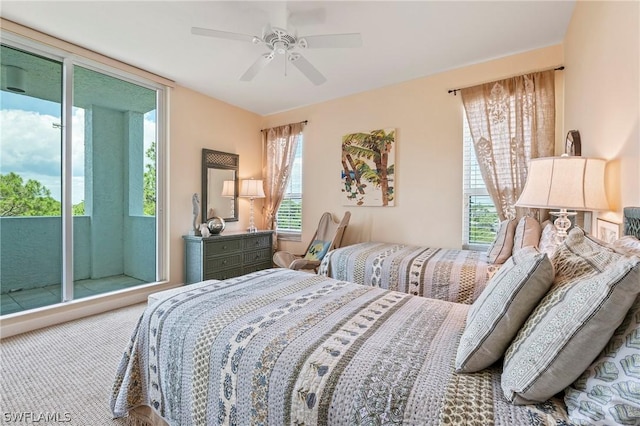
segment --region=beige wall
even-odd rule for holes
[[[282,248],[298,252],[303,251],[310,239],[322,211],[328,211],[340,216],[347,208],[343,206],[340,193],[341,137],[349,133],[384,128],[397,128],[396,174],[397,194],[394,207],[351,207],[352,218],[345,237],[345,243],[373,240],[419,244],[450,248],[460,247],[462,240],[462,121],[463,108],[460,97],[447,93],[448,89],[464,87],[525,73],[557,66],[563,63],[562,46],[558,45],[463,68],[412,81],[266,117],[264,125],[268,127],[304,120],[310,120],[304,131],[303,174],[303,243],[283,242]],[[558,140],[562,139],[562,72],[557,72],[558,102]]]
[[[636,1],[628,2],[603,1],[599,2],[578,1],[565,37],[564,48],[566,69],[565,74],[565,132],[571,129],[578,129],[581,135],[583,156],[598,157],[609,160],[607,171],[607,191],[612,212],[598,213],[602,217],[620,222],[623,206],[640,206],[640,86],[639,82],[640,48],[639,22],[640,18],[640,3]]]
[[[169,258],[171,283],[182,283],[184,279],[184,247],[182,236],[187,234],[192,226],[192,193],[201,193],[201,149],[205,148],[239,154],[239,178],[259,178],[261,173],[261,140],[260,131],[263,117],[185,88],[178,86],[171,90],[170,109],[169,194],[169,241],[170,247]],[[239,199],[239,222],[227,222],[226,230],[240,230],[248,227],[249,217],[249,204],[247,199]],[[261,200],[255,201],[257,223],[261,223]]]

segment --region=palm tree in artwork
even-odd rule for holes
[[[371,183],[376,188],[380,188],[383,206],[387,206],[389,201],[393,200],[393,187],[389,185],[389,176],[394,174],[394,165],[389,165],[389,154],[393,147],[395,139],[395,130],[387,132],[383,129],[365,133],[355,133],[344,136],[342,143],[342,161],[345,189],[348,198],[357,200],[357,205],[362,205],[364,201],[365,189],[367,185],[364,181]],[[373,162],[374,168],[365,160]]]

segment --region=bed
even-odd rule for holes
[[[459,338],[464,327],[469,305],[413,296],[405,293],[352,283],[323,276],[282,269],[270,269],[224,281],[215,282],[162,298],[149,306],[140,319],[118,369],[111,399],[111,408],[115,418],[130,414],[154,424],[324,425],[373,424],[435,425],[444,424],[548,425],[569,424],[562,400],[553,399],[538,405],[516,406],[505,401],[500,386],[500,369],[491,367],[475,374],[455,374],[454,364]]]
[[[640,240],[640,208],[625,208],[625,236],[608,246],[576,228],[550,260],[545,253],[532,247],[517,252],[497,272],[487,289],[473,305],[434,299],[287,269],[270,269],[223,281],[210,281],[154,295],[138,323],[118,367],[109,405],[115,418],[131,416],[136,424],[175,425],[357,425],[572,425],[570,418],[583,424],[640,424],[638,337],[640,330]],[[505,339],[507,345],[485,364],[469,371],[469,356],[490,354],[483,349]],[[536,290],[543,299],[531,299],[533,285],[523,284],[540,278],[545,270],[550,276],[547,282],[551,287]],[[513,283],[527,289],[520,298],[517,286],[510,291],[500,285]],[[472,335],[483,335],[478,347],[468,346]],[[537,259],[528,270],[518,259]],[[533,311],[521,311],[520,301],[530,304]],[[515,334],[506,338],[505,326]],[[525,379],[524,387],[511,387]],[[526,322],[514,323],[519,314]],[[491,314],[501,322],[488,321]],[[545,396],[531,399],[542,390]]]
[[[491,275],[497,267],[489,263],[484,252],[468,250],[445,249],[401,244],[376,242],[364,242],[340,248],[332,251],[325,256],[319,270],[320,274],[338,279],[431,298],[466,304],[472,304],[481,293]]]

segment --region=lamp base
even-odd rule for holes
[[[565,209],[561,209],[557,212],[550,212],[550,214],[558,217],[554,222],[557,231],[556,238],[556,243],[562,244],[565,240],[567,236],[567,230],[571,227],[572,223],[568,216],[573,216],[577,215],[577,212],[569,212]]]

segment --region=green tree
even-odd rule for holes
[[[25,183],[22,177],[14,172],[11,172],[5,175],[0,174],[0,216],[6,217],[11,216],[61,216],[61,203],[53,198],[49,189],[48,189],[38,181],[30,179]]]
[[[85,214],[85,204],[84,200],[79,203],[72,206],[73,208],[73,215],[76,216],[81,216]]]
[[[393,200],[394,194],[393,187],[389,185],[389,176],[394,174],[394,167],[388,165],[388,157],[395,140],[395,130],[388,133],[381,129],[366,133],[357,133],[343,136],[342,147],[342,162],[345,179],[345,191],[350,199],[359,198],[358,205],[362,204],[366,186],[363,180],[370,182],[376,188],[380,188],[382,197],[382,205],[387,206],[389,201]],[[371,168],[363,159],[373,161],[375,168]]]
[[[143,211],[144,215],[155,216],[156,208],[156,143],[152,142],[150,146],[145,153],[146,157],[151,161],[146,164],[143,179]]]

